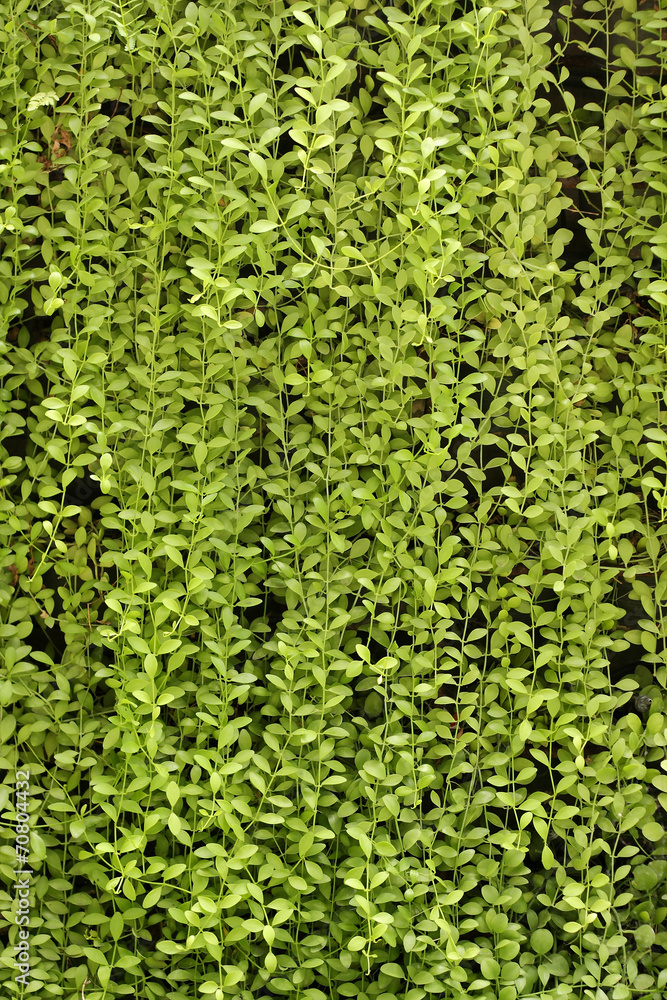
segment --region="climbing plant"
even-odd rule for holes
[[[664,156],[666,7],[656,2],[417,0],[161,2],[0,0],[0,511],[0,741],[4,942],[0,974],[6,996],[293,999],[298,1000],[461,998],[659,1000],[667,993],[667,769],[665,620],[667,167]],[[29,863],[29,896],[18,897],[16,870]]]

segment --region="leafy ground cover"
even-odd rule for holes
[[[667,12],[661,3],[432,2],[147,2],[3,2],[0,29],[0,378],[0,577],[3,942],[0,972],[5,996],[335,1000],[442,997],[656,1000],[667,995],[667,821],[665,609],[667,198],[665,57]],[[15,982],[14,780],[19,767],[29,767],[32,882],[30,984]]]

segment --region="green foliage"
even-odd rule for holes
[[[571,4],[413,0],[337,2],[50,2],[2,2],[0,118],[0,488],[0,733],[6,830],[1,856],[6,943],[0,975],[6,996],[186,998],[420,1000],[430,994],[451,998],[659,1000],[667,990],[667,775],[665,583],[667,274],[664,11],[649,3]],[[19,767],[31,768],[31,987],[14,982],[13,785]],[[575,87],[565,56],[576,48],[587,68]]]

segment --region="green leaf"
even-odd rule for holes
[[[650,822],[641,827],[642,836],[646,839],[653,842],[659,842],[663,837],[665,833],[664,829],[658,822]]]
[[[494,980],[498,978],[500,974],[500,964],[494,959],[489,957],[481,958],[480,967],[483,977],[489,980]]]
[[[546,928],[541,928],[536,930],[531,934],[530,941],[530,946],[535,953],[541,956],[550,953],[553,947],[554,941],[553,934]]]
[[[273,230],[279,225],[278,223],[267,219],[262,219],[257,221],[250,226],[250,232],[258,234],[264,233]]]

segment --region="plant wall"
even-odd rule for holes
[[[667,995],[666,577],[665,573],[667,312],[666,9],[660,0],[574,3],[420,0],[162,2],[3,0],[0,27],[0,489],[0,735],[4,801],[1,977],[5,996],[339,1000],[447,998],[657,1000]],[[16,773],[29,769],[30,975],[16,980]]]

